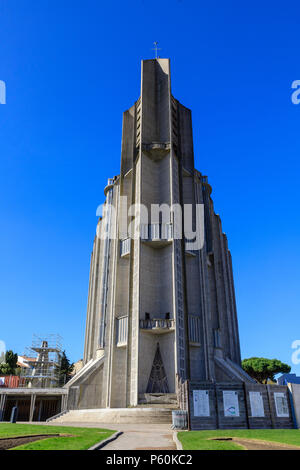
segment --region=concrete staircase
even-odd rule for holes
[[[143,394],[139,394],[139,406],[142,405],[162,405],[168,407],[172,407],[177,408],[177,398],[176,394],[170,393],[145,393]]]
[[[92,409],[70,410],[51,418],[51,424],[82,423],[107,424],[111,423],[130,424],[172,424],[172,410],[178,409],[177,397],[176,394],[152,393],[139,394],[139,403],[137,407],[119,408],[106,408]],[[92,362],[88,367],[89,371],[92,366]]]
[[[107,423],[134,424],[172,424],[172,408],[166,407],[160,405],[159,407],[143,406],[132,408],[114,408],[71,410],[61,416],[51,420],[51,424],[57,424],[86,423],[103,424]]]

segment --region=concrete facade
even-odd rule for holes
[[[121,408],[138,406],[145,393],[175,394],[176,390],[176,375],[183,380],[252,382],[242,370],[231,256],[219,216],[215,214],[207,177],[195,169],[194,162],[191,111],[174,98],[171,92],[170,69],[169,59],[142,60],[140,99],[123,115],[121,166],[120,175],[110,179],[105,189],[106,207],[113,206],[114,210],[108,210],[105,218],[99,220],[91,258],[83,369],[68,384],[70,409]],[[135,239],[128,238],[127,228],[131,225],[140,226],[143,220],[137,208],[129,217],[121,203],[121,196],[127,196],[128,205],[142,203],[151,212],[151,204],[181,205],[190,204],[195,208],[197,203],[204,205],[204,247],[188,251],[186,241],[174,238],[174,221],[171,214],[168,220],[159,218],[143,229],[148,234]],[[116,240],[100,236],[108,231],[117,233]]]

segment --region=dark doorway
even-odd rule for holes
[[[157,347],[150,375],[146,393],[169,393],[169,390],[167,378],[164,367],[159,347],[159,343],[157,343]]]

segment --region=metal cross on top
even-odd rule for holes
[[[154,44],[154,48],[151,50],[155,50],[155,56],[156,60],[158,58],[157,54],[158,50],[161,50],[161,48],[158,48],[158,42],[156,41],[152,44]]]

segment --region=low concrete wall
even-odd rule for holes
[[[290,397],[288,387],[276,385],[248,384],[241,382],[234,383],[218,382],[220,383],[191,381],[189,387],[190,426],[192,430],[211,429],[257,429],[264,428],[287,429],[295,427],[294,422]],[[298,414],[298,418],[300,421],[300,385],[297,392]]]
[[[300,430],[300,384],[295,384],[289,383],[288,386],[291,392],[292,396],[293,404],[295,419],[297,426]]]

